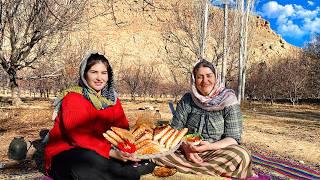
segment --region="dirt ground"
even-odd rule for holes
[[[320,167],[320,106],[316,105],[295,105],[297,106],[275,104],[275,105],[256,103],[252,105],[245,104],[243,107],[244,122],[243,145],[252,151],[267,155],[300,163],[319,171]],[[29,160],[33,158],[36,150],[33,146],[29,149],[27,160],[22,162],[16,162],[8,159],[7,153],[10,142],[16,136],[22,136],[29,141],[35,141],[40,139],[39,132],[44,129],[50,129],[52,126],[51,116],[53,108],[51,102],[38,100],[26,102],[22,107],[18,108],[11,107],[7,105],[0,107],[0,163],[11,164],[13,168],[0,170],[0,174],[9,174],[13,172],[29,172],[37,175],[41,175],[36,169],[36,163]],[[159,109],[161,114],[161,119],[169,121],[172,117],[167,102],[131,102],[126,100],[122,100],[124,110],[130,121],[130,125],[134,124],[138,116],[150,117],[155,111],[155,109]],[[151,110],[138,110],[146,107],[151,107]],[[0,175],[0,180],[4,177]]]

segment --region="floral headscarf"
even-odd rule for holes
[[[232,89],[227,89],[221,81],[220,73],[217,70],[215,66],[211,63],[212,67],[213,67],[216,80],[215,84],[212,90],[209,94],[208,96],[204,96],[199,93],[196,87],[195,80],[195,75],[196,74],[192,73],[192,85],[191,90],[192,98],[196,105],[203,109],[204,109],[208,111],[218,111],[223,109],[228,106],[236,104],[239,104],[234,92]],[[195,67],[200,63],[207,60],[200,59],[196,64],[195,64],[192,72],[194,72]]]

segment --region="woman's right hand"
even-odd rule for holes
[[[191,145],[186,143],[182,143],[182,148],[184,152],[185,156],[188,161],[193,162],[199,164],[201,164],[203,161],[203,159],[199,156],[197,152],[192,151],[191,146]]]

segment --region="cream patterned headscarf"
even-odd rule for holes
[[[232,89],[227,89],[221,81],[220,73],[219,73],[214,65],[203,59],[200,59],[194,66],[192,76],[192,85],[191,90],[192,98],[196,105],[203,109],[207,110],[208,111],[218,111],[223,109],[228,106],[236,104],[239,104],[234,92]],[[209,69],[214,69],[213,73],[215,74],[216,80],[215,84],[212,90],[209,94],[208,96],[204,96],[199,93],[196,87],[194,70],[196,66],[200,63],[206,62],[205,61],[210,64],[211,68]]]

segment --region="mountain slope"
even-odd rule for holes
[[[113,63],[117,70],[121,66],[132,63],[140,63],[154,61],[161,63],[166,58],[165,43],[163,39],[163,35],[169,27],[173,27],[173,23],[176,18],[174,14],[174,7],[179,7],[182,13],[184,9],[188,10],[190,18],[195,18],[197,14],[193,14],[196,2],[189,0],[184,1],[174,0],[168,1],[156,1],[154,6],[143,4],[144,1],[134,1],[130,4],[120,1],[114,5],[115,14],[102,17],[96,18],[86,25],[79,28],[79,31],[73,33],[71,38],[76,41],[80,41],[84,40],[90,42],[90,49],[97,49],[106,53]],[[264,62],[272,64],[278,60],[293,54],[299,54],[301,49],[291,45],[286,42],[270,28],[269,23],[259,16],[252,16],[250,19],[250,30],[248,42],[249,44],[248,63],[259,62]],[[214,59],[212,49],[217,48],[217,51],[222,52],[222,37],[221,30],[223,28],[223,12],[221,8],[210,7],[212,23],[209,21],[209,26],[207,56],[210,59]],[[229,37],[229,44],[237,44],[237,32],[235,32],[232,37]],[[99,9],[99,4],[96,4],[89,12],[94,9]],[[236,58],[237,50],[235,49],[232,58]],[[235,15],[229,17],[229,22],[233,21],[232,19]],[[216,33],[216,29],[221,29],[218,33]],[[216,39],[211,39],[214,35]]]

